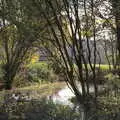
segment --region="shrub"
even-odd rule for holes
[[[113,88],[118,87],[116,88],[120,88],[120,79],[118,75],[116,74],[108,73],[110,74],[108,74],[104,77],[108,79],[107,80],[106,82],[108,87],[112,86]]]
[[[16,101],[12,102],[12,101],[10,102],[0,110],[1,113],[7,113],[8,115],[9,120],[17,119],[20,120],[79,120],[80,118],[80,113],[76,112],[71,108],[68,106],[61,105],[57,104],[55,104],[51,101],[45,100],[47,99],[43,99],[39,101],[22,102],[14,102]]]
[[[50,69],[47,63],[43,62],[39,62],[39,63],[30,64],[28,67],[28,73],[27,71],[28,76],[28,80],[30,80],[32,82],[41,82],[48,81],[52,82],[58,79],[57,76],[57,74],[56,76],[51,68]]]
[[[36,63],[33,63],[26,66],[23,66],[16,76],[13,83],[13,86],[17,87],[21,87],[28,86],[34,83],[41,83],[41,82],[43,83],[56,81],[58,80],[58,76],[53,72],[52,68],[49,67],[48,63],[44,62],[40,62]]]
[[[60,74],[63,73],[64,70],[64,67],[61,64],[59,64],[59,61],[56,60],[53,60],[49,62],[49,67],[52,68],[55,73],[59,75]],[[61,63],[61,62],[60,62]]]

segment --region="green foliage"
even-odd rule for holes
[[[41,82],[46,81],[52,82],[58,79],[57,77],[53,72],[51,68],[49,68],[48,64],[44,62],[40,62],[38,63],[30,64],[28,67],[28,74],[27,72],[28,76],[28,80],[32,81],[33,82],[40,82],[43,81]]]
[[[14,79],[12,86],[15,87],[19,87],[17,88],[22,87],[23,87],[31,85],[31,84],[27,78],[27,77],[26,73],[18,72],[20,73],[17,73]]]
[[[9,120],[17,119],[22,120],[78,120],[80,119],[80,115],[79,113],[74,111],[73,109],[68,106],[61,105],[55,104],[51,101],[44,99],[43,99],[39,101],[20,102],[14,101],[7,102],[9,103],[3,106],[5,107],[2,107],[2,109],[0,109],[0,112],[7,113],[9,118]]]
[[[107,84],[109,88],[111,86],[119,88],[120,86],[120,80],[119,76],[115,74],[115,75],[111,73],[105,76],[106,79],[107,77]]]
[[[101,112],[104,113],[111,114],[112,113],[116,114],[114,113],[119,113],[120,107],[120,97],[118,96],[119,97],[115,97],[111,95],[112,96],[107,97],[109,96],[105,97],[103,97],[99,98],[100,103],[101,107],[102,105],[101,110],[102,108]]]
[[[48,63],[44,62],[37,62],[39,63],[34,63],[27,65],[23,65],[23,66],[16,75],[15,77],[12,85],[14,86],[12,87],[23,87],[31,85],[31,84],[42,83],[57,81],[58,81],[58,76],[54,73],[52,68],[50,67]],[[0,77],[2,77],[1,75]]]
[[[110,74],[108,74],[104,77],[106,78],[105,89],[105,94],[104,94],[101,96],[99,98],[100,105],[102,106],[101,109],[102,113],[99,114],[105,113],[110,114],[116,115],[114,114],[119,113],[120,107],[120,90],[119,92],[120,86],[120,77],[116,74],[109,73]]]
[[[41,24],[35,19],[30,15],[32,14],[28,14],[29,8],[28,10],[28,6],[26,7],[25,8],[25,4],[31,5],[31,2],[26,2],[23,0],[19,1],[13,0],[7,1],[9,0],[2,0],[0,6],[1,4],[0,11],[1,26],[0,37],[0,43],[1,48],[0,51],[1,51],[0,55],[2,59],[0,59],[4,65],[3,69],[5,70],[3,80],[6,82],[5,87],[7,89],[11,89],[14,79],[18,73],[19,69],[21,65],[22,64],[28,59],[28,55],[33,47],[36,43],[39,37],[40,31],[42,31],[40,27],[41,27]]]
[[[55,59],[55,60],[50,61],[49,63],[49,67],[52,68],[55,73],[59,75],[60,74],[64,71],[64,66],[63,68],[62,64],[58,64],[61,63],[59,61]]]

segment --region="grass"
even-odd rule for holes
[[[99,64],[101,65],[97,64],[95,66],[96,68],[100,68],[102,70],[109,70],[110,68],[113,69],[113,65],[110,65],[110,66],[107,64]],[[90,69],[90,65],[88,63],[87,65],[88,69]],[[85,68],[84,64],[83,67],[84,68]],[[93,63],[92,66],[94,65]]]
[[[17,91],[23,92],[27,92],[31,93],[34,92],[34,94],[31,94],[34,99],[36,97],[35,94],[40,96],[37,97],[45,97],[49,95],[53,94],[64,87],[65,85],[65,83],[63,82],[54,82],[56,83],[52,83],[38,84],[27,87],[17,89]]]
[[[56,82],[52,83],[48,83],[40,84],[35,84],[27,87],[12,89],[14,90],[7,91],[5,90],[0,92],[0,99],[3,95],[4,97],[4,94],[9,93],[7,94],[18,93],[25,94],[29,94],[30,98],[35,99],[39,99],[44,97],[48,97],[46,96],[51,95],[55,93],[61,89],[66,85],[65,82]]]
[[[100,64],[100,69],[103,70],[109,70],[110,66],[112,70],[113,69],[113,65],[108,66],[110,65],[106,64]],[[99,68],[99,64],[96,64],[96,67]]]
[[[43,61],[41,62],[39,62],[28,64],[29,69],[30,68],[42,68],[40,67],[44,68],[42,67],[47,68],[48,67],[48,63]]]
[[[43,61],[44,62],[39,62],[28,65],[30,67],[39,67],[37,68],[42,67],[48,68],[46,67],[48,67],[48,63],[47,63]],[[100,64],[100,67],[99,64],[94,65],[96,66],[96,68],[99,68],[99,66],[101,70],[109,70],[109,68],[113,69],[113,65],[104,64]],[[90,65],[88,63],[87,65],[90,70]],[[84,68],[84,63],[83,66]],[[94,64],[91,65],[93,66]],[[75,66],[76,66],[76,65],[75,64]]]

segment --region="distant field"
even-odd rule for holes
[[[32,68],[35,67],[33,68],[45,67],[45,68],[48,67],[48,63],[46,62],[41,61],[43,62],[38,62],[29,64],[28,67]]]
[[[110,66],[107,64],[99,64],[101,65],[97,64],[95,65],[97,69],[98,68],[100,67],[101,70],[109,70],[109,68],[113,69],[113,65],[110,65]],[[90,69],[90,65],[88,63],[87,65],[88,69]],[[85,68],[84,64],[83,63],[83,68]],[[92,65],[93,67],[93,64]],[[75,66],[76,66],[76,65],[75,64]]]
[[[101,70],[109,70],[109,68],[113,69],[113,65],[110,65],[110,66],[107,64],[99,64],[101,65],[97,64],[96,63],[96,68],[99,68],[99,66]],[[90,67],[89,64],[88,66]],[[93,66],[93,65],[92,64],[92,66]]]
[[[40,62],[39,62],[27,65],[30,67],[48,67],[48,63],[46,62],[42,62],[44,61]],[[96,64],[96,68],[99,68],[99,66],[101,70],[109,70],[109,68],[113,69],[113,65],[110,65],[110,66],[107,64],[100,64],[100,67],[99,64]],[[90,66],[91,65],[87,64],[88,68],[90,68]],[[93,67],[93,64],[92,65]],[[76,65],[75,64],[75,66],[76,66]],[[84,65],[83,66],[84,68]]]

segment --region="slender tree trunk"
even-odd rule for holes
[[[3,78],[5,82],[5,89],[8,90],[12,89],[12,84],[13,82],[19,67],[20,67],[20,63],[12,65],[6,63],[3,68],[3,69],[5,73],[3,77]]]
[[[117,43],[117,47],[116,45],[118,52],[117,61],[117,65],[119,65],[120,63],[120,9],[119,11],[120,5],[120,1],[118,0],[111,0],[112,5],[113,9],[113,15],[115,16],[116,28],[116,35]]]

